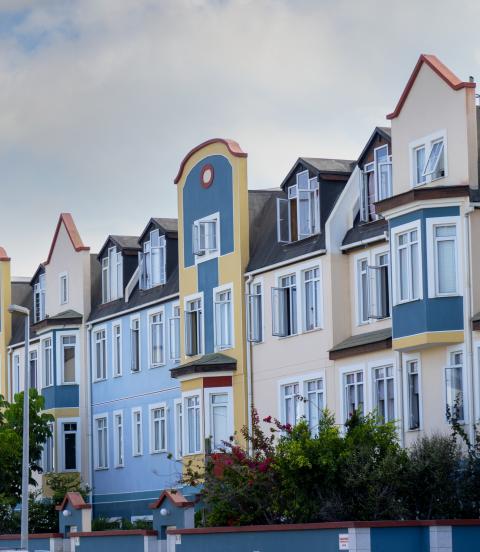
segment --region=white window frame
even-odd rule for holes
[[[106,256],[104,256],[101,261],[101,276],[102,288],[102,303],[107,303],[123,297],[123,256],[121,251],[118,251],[116,246],[112,246],[107,249]],[[115,270],[115,290],[113,289],[112,284],[114,275],[111,271]],[[106,279],[106,289],[105,286],[105,277]]]
[[[298,384],[299,388],[298,397],[307,397],[307,383],[316,380],[323,380],[323,403],[325,408],[327,404],[327,392],[325,370],[321,370],[319,371],[309,372],[281,379],[277,384],[277,402],[278,406],[277,410],[279,419],[284,425],[286,422],[285,408],[284,401],[284,395],[283,390],[286,385]],[[302,418],[309,422],[308,415],[308,407],[306,403],[301,400],[297,400],[297,424]]]
[[[42,467],[45,473],[55,472],[57,464],[56,453],[56,442],[57,430],[55,421],[52,421],[47,424],[51,432],[51,436],[47,438],[43,448],[42,455]],[[51,445],[51,470],[48,470],[48,457],[47,455],[49,451],[48,447],[49,441]]]
[[[271,289],[272,335],[280,339],[292,337],[302,333],[303,325],[303,318],[300,314],[302,311],[302,295],[303,289],[301,277],[301,273],[297,270],[291,270],[277,275],[276,276],[276,286]],[[274,304],[273,295],[275,291],[283,289],[291,289],[295,286],[296,296],[294,303],[291,297],[291,291],[288,299],[291,306],[295,305],[295,317],[291,316],[290,324],[291,328],[295,324],[295,330],[294,332],[282,334],[280,331],[281,323],[279,318],[278,323],[279,333],[274,333],[275,326],[274,319],[275,316],[281,317],[282,313],[274,308]],[[295,278],[295,285],[282,286],[282,280],[287,277],[291,277]],[[286,330],[289,321],[285,318],[284,325]],[[280,310],[280,301],[278,307]],[[291,307],[290,309],[290,316],[291,314]]]
[[[311,267],[302,269],[301,274],[301,293],[302,315],[302,328],[304,332],[312,332],[323,328],[323,314],[322,273],[319,264]],[[307,311],[306,296],[307,298],[306,287],[307,283],[306,279],[306,273],[310,271],[314,271],[318,269],[318,276],[308,281],[309,282],[318,282],[318,294],[316,307],[316,317],[318,321],[318,324],[311,328],[307,328],[307,317],[308,319]]]
[[[221,255],[221,233],[220,212],[217,211],[194,221],[192,225],[192,251],[196,265]],[[205,223],[215,223],[216,241],[216,249],[201,249],[197,241],[197,235],[199,235],[199,227]]]
[[[110,462],[109,461],[109,416],[107,412],[103,412],[93,416],[94,458],[94,470],[99,471],[108,470]],[[98,420],[106,420],[106,424],[103,430],[106,434],[105,445],[106,443],[105,458],[105,465],[101,466],[100,463],[100,454],[98,434],[98,429],[97,424]]]
[[[142,350],[141,337],[142,339],[141,330],[141,318],[138,314],[130,317],[129,322],[129,330],[130,352],[130,373],[133,374],[140,373],[142,370]],[[134,332],[133,324],[138,321],[138,370],[133,370],[134,349],[133,348],[133,330]]]
[[[174,436],[175,450],[174,455],[175,459],[180,460],[183,456],[183,433],[184,429],[183,422],[183,402],[182,397],[178,399],[174,399],[173,406],[174,404]]]
[[[21,376],[20,359],[20,353],[14,353],[12,362],[13,366],[13,396],[20,392],[20,380]],[[25,388],[25,383],[24,386]]]
[[[149,240],[143,243],[143,251],[139,253],[139,287],[144,290],[152,288],[166,283],[166,240],[165,235],[161,235],[158,228],[153,230],[149,234]],[[158,259],[160,263],[159,270],[159,282],[153,282],[154,266],[153,260],[154,254],[154,250],[158,250]],[[152,243],[158,234],[158,245],[152,247]]]
[[[450,217],[434,217],[426,219],[427,264],[428,286],[428,298],[439,297],[450,297],[462,295],[461,290],[461,285],[463,273],[458,251],[463,251],[463,242],[462,242],[460,216],[452,216]],[[455,243],[456,283],[456,290],[451,293],[440,293],[438,283],[438,269],[435,230],[436,226],[455,226],[455,235],[454,239]]]
[[[35,347],[29,349],[29,381],[30,387],[35,389],[40,390],[41,386],[40,384],[39,361],[40,351]],[[31,370],[32,357],[33,353],[35,356],[35,386],[32,385]]]
[[[59,274],[59,301],[60,305],[68,304],[69,300],[69,280],[67,272],[63,272]]]
[[[412,188],[420,187],[435,181],[448,177],[448,154],[447,133],[446,129],[442,129],[419,139],[413,141],[409,143],[410,161],[410,180]],[[436,178],[432,178],[432,174],[426,174],[426,169],[429,160],[430,154],[433,144],[441,140],[443,140],[444,175]],[[417,182],[417,173],[416,150],[422,147],[425,147],[425,165],[422,171],[422,175],[426,180],[422,182]]]
[[[340,382],[339,390],[340,394],[340,400],[342,423],[344,423],[348,420],[349,412],[347,412],[346,393],[346,376],[353,373],[362,372],[363,374],[363,413],[367,413],[371,410],[369,400],[369,395],[368,366],[362,363],[363,364],[352,365],[341,368],[339,372]]]
[[[123,346],[123,336],[121,320],[119,320],[112,323],[111,330],[112,356],[112,377],[121,377],[123,373],[123,356],[122,352]],[[117,367],[117,361],[118,359],[119,372],[116,371]],[[116,333],[117,328],[119,331],[118,336]],[[118,350],[117,347],[117,336],[118,338]]]
[[[144,447],[144,442],[143,413],[141,407],[133,407],[131,410],[131,427],[132,449],[132,457],[139,457],[143,455]],[[140,412],[140,442],[138,443],[139,447],[136,447],[136,429],[135,414]]]
[[[147,311],[148,329],[148,350],[149,368],[151,369],[166,365],[166,327],[165,309],[163,306],[151,309]],[[152,343],[153,319],[156,316],[160,316],[161,331],[160,335],[161,341],[161,354],[162,358],[160,362],[153,362],[153,341]]]
[[[181,330],[180,326],[181,322],[181,314],[179,302],[174,302],[171,307],[171,316],[168,320],[169,330],[169,359],[175,362],[179,362],[181,355]],[[174,345],[174,339],[176,343]]]
[[[60,466],[62,472],[81,472],[81,466],[80,462],[81,458],[81,434],[80,417],[73,417],[71,418],[57,418],[57,429],[59,438]],[[76,469],[65,469],[65,457],[64,438],[65,434],[63,425],[68,423],[76,423],[76,439],[75,443],[76,453]]]
[[[54,378],[55,378],[54,369],[53,344],[53,340],[52,336],[48,336],[41,340],[41,352],[42,384],[42,388],[52,387],[55,383]],[[49,373],[51,381],[47,386],[47,382],[47,368],[45,365],[45,354],[46,346],[45,344],[48,340],[50,343],[49,350],[50,348],[50,362]]]
[[[416,354],[402,353],[403,375],[403,384],[404,412],[406,413],[404,423],[404,430],[407,432],[417,432],[423,430],[423,404],[422,381],[422,375],[421,354]],[[416,362],[417,364],[418,383],[419,395],[419,427],[410,429],[410,415],[409,382],[409,372],[408,365],[412,362]]]
[[[368,256],[363,255],[355,259],[355,277],[357,322],[358,325],[370,324],[369,312],[370,300],[370,286],[368,266],[369,266],[369,260]],[[363,305],[362,273],[365,274],[367,302],[366,309],[367,316],[364,320],[362,315],[365,305]],[[362,263],[365,263],[366,268],[364,272],[361,268]]]
[[[212,296],[214,311],[214,349],[216,352],[231,349],[235,347],[235,336],[234,321],[235,315],[234,302],[233,283],[229,283],[227,284],[215,287],[212,291],[213,297]],[[217,304],[219,304],[218,295],[225,292],[230,292],[230,308],[229,333],[230,343],[222,345],[217,344],[218,328],[219,322],[217,318]]]
[[[114,410],[112,414],[113,416],[113,432],[114,456],[114,460],[113,464],[115,468],[121,468],[125,467],[125,438],[124,417],[123,410],[122,409],[118,410]],[[121,429],[121,443],[119,443],[119,426]],[[121,422],[119,425],[117,419],[119,417],[121,418]],[[121,457],[121,462],[118,461]]]
[[[463,344],[459,343],[459,344],[447,347],[446,352],[446,360],[445,367],[443,371],[443,382],[444,412],[446,413],[448,403],[447,396],[447,386],[446,369],[459,366],[461,365],[453,365],[451,362],[451,355],[455,353],[461,353],[462,355],[461,375],[462,379],[462,397],[463,417],[458,420],[460,423],[465,424],[469,423],[468,416],[468,392],[466,392],[468,384],[466,369],[466,361],[465,348]]]
[[[376,408],[378,400],[377,393],[377,382],[381,379],[385,381],[392,378],[393,384],[393,392],[394,410],[392,419],[385,418],[384,422],[392,422],[398,419],[398,401],[397,382],[395,366],[392,358],[392,362],[382,363],[376,360],[370,367],[370,374],[372,385],[372,408]],[[382,369],[386,371],[383,378],[376,378],[376,372]],[[385,385],[385,409],[388,417],[387,388]],[[387,376],[386,370],[391,367],[391,376]]]
[[[203,404],[206,405],[207,410],[205,413],[205,438],[212,438],[213,423],[212,416],[212,410],[211,397],[212,395],[225,394],[227,395],[227,426],[229,429],[229,434],[226,439],[228,442],[228,438],[234,434],[233,409],[233,391],[231,386],[229,387],[225,387],[205,388],[204,391]],[[212,447],[211,452],[219,451],[213,447],[213,438],[211,442]]]
[[[92,354],[92,365],[93,371],[92,378],[94,383],[97,382],[103,381],[107,379],[107,366],[108,362],[107,343],[107,330],[106,326],[95,327],[92,331],[92,340],[93,342],[91,354]],[[104,353],[105,365],[103,371],[104,377],[97,377],[98,370],[97,361],[97,335],[101,332],[103,332],[104,336],[103,340],[104,344]]]
[[[182,409],[183,425],[183,457],[198,455],[204,453],[204,409],[203,394],[201,389],[196,389],[188,392],[182,393],[182,399],[183,405]],[[188,451],[188,413],[186,404],[188,399],[196,396],[199,398],[199,445],[200,445],[199,449],[191,452]]]
[[[247,318],[248,341],[254,344],[259,344],[264,342],[265,336],[265,307],[264,282],[263,278],[259,278],[250,283],[251,294],[246,296],[247,306]],[[260,318],[260,322],[258,319],[258,315]],[[253,320],[254,316],[257,320]],[[256,291],[258,288],[260,291]]]
[[[205,348],[205,305],[204,296],[203,292],[199,292],[185,297],[184,300],[184,338],[185,356],[192,357],[204,354]],[[199,343],[199,351],[195,354],[191,355],[187,354],[187,324],[185,323],[186,317],[186,312],[190,312],[188,308],[187,308],[190,303],[199,299],[201,303],[201,314],[202,312],[200,330],[201,328],[201,339]]]
[[[149,454],[158,454],[166,452],[168,449],[168,411],[166,402],[161,402],[159,403],[149,404]],[[161,444],[162,436],[162,422],[163,420],[164,434],[164,442],[165,446],[158,449],[154,449],[154,444],[155,440],[154,437],[155,427],[154,429],[155,422],[154,415],[154,411],[163,409],[164,415],[158,419],[159,421],[159,438]]]
[[[391,274],[393,305],[408,303],[414,301],[423,300],[424,293],[423,284],[423,238],[420,219],[393,228],[391,232],[391,254],[390,256]],[[397,247],[398,240],[398,236],[407,232],[415,231],[417,231],[418,252],[418,275],[419,297],[412,298],[411,290],[409,290],[409,298],[402,300],[400,298],[400,285],[399,260],[399,251]]]
[[[78,385],[79,379],[79,363],[80,361],[79,356],[80,352],[79,343],[79,331],[75,332],[61,332],[57,334],[58,339],[57,356],[57,365],[58,369],[57,374],[57,381],[61,381],[61,385]],[[66,382],[64,378],[64,348],[63,338],[75,338],[74,353],[74,365],[75,377],[73,382]]]

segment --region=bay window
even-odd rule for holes
[[[395,242],[396,248],[397,292],[397,302],[401,302],[412,301],[420,298],[421,293],[420,266],[420,253],[419,232],[416,228],[397,234]]]
[[[48,423],[48,428],[50,432],[50,436],[47,437],[44,447],[43,452],[43,469],[45,473],[49,473],[55,471],[55,445],[54,447],[55,439],[55,425],[52,421]]]
[[[62,425],[63,453],[63,469],[66,471],[75,471],[78,469],[77,462],[77,438],[78,440],[77,431],[77,422],[64,422]]]
[[[62,373],[62,383],[67,384],[71,383],[75,383],[76,379],[75,361],[76,341],[75,336],[61,336],[61,351]]]
[[[456,227],[455,223],[454,224],[434,225],[434,229],[433,233],[434,243],[435,275],[435,289],[436,295],[451,295],[457,293],[457,250]]]
[[[360,324],[368,323],[369,319],[369,296],[370,298],[369,289],[368,266],[368,259],[362,259],[357,262],[358,280],[358,320]]]
[[[47,338],[42,341],[42,357],[43,369],[44,383],[43,387],[48,387],[54,385],[53,372],[52,344],[52,338]]]
[[[166,240],[164,235],[160,236],[158,228],[150,232],[150,240],[143,242],[143,251],[139,253],[139,264],[140,270],[139,283],[140,289],[149,289],[158,285],[166,284]]]
[[[320,201],[318,177],[309,178],[308,170],[300,172],[296,176],[296,184],[289,187],[287,193],[288,199],[277,198],[277,238],[279,243],[288,243],[300,240],[311,236],[320,233]]]
[[[411,360],[407,362],[407,374],[408,396],[408,403],[409,429],[414,430],[420,428],[420,397],[419,374],[418,360]]]
[[[218,350],[224,350],[232,347],[233,341],[233,336],[232,303],[232,293],[231,289],[215,292],[214,310],[215,349]]]
[[[37,382],[38,372],[37,374],[38,366],[38,355],[37,350],[32,350],[29,354],[29,372],[30,388],[37,389]]]
[[[181,399],[176,399],[174,402],[174,408],[175,416],[174,420],[175,432],[175,458],[178,459],[182,458],[183,454],[183,407]]]

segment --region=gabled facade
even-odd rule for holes
[[[110,236],[98,256],[103,275],[94,284],[94,303],[88,326],[90,347],[89,360],[91,383],[91,436],[90,450],[92,466],[93,500],[94,516],[137,518],[152,516],[148,504],[166,489],[176,486],[181,475],[182,439],[182,407],[178,380],[171,379],[170,370],[179,364],[180,352],[180,323],[178,293],[178,270],[177,221],[173,219],[158,219],[152,218],[140,237]]]

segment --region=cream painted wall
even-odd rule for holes
[[[424,62],[399,115],[391,121],[392,133],[393,181],[394,196],[411,189],[409,143],[445,128],[447,136],[447,154],[448,174],[443,178],[434,181],[429,185],[463,185],[478,186],[476,121],[475,102],[475,89],[466,88],[455,91],[428,66]]]

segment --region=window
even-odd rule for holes
[[[193,253],[197,259],[202,258],[210,258],[218,254],[219,250],[219,215],[215,214],[200,220],[193,222],[193,234],[192,238],[193,248]]]
[[[106,333],[104,329],[94,332],[95,352],[95,380],[102,380],[107,378],[106,370]]]
[[[123,296],[123,264],[121,252],[117,251],[116,247],[110,247],[106,256],[102,260],[102,302],[105,303],[119,298]]]
[[[108,429],[107,416],[103,416],[95,418],[96,444],[97,453],[96,464],[96,469],[108,469]]]
[[[73,470],[73,471],[77,470],[77,422],[65,422],[62,424],[63,444],[63,466],[65,471]]]
[[[228,441],[230,436],[229,433],[228,398],[228,393],[211,393],[209,396],[209,408],[211,439],[211,450],[217,450],[224,446],[223,442]]]
[[[412,360],[407,362],[407,373],[408,395],[408,403],[409,429],[412,430],[420,428],[420,407],[419,384],[419,377],[418,360]]]
[[[164,342],[164,331],[163,312],[151,314],[149,318],[150,324],[150,367],[155,367],[165,363]]]
[[[115,324],[112,328],[113,357],[113,373],[114,377],[121,376],[122,374],[122,356],[121,333],[121,324]]]
[[[62,372],[62,379],[64,384],[75,383],[76,379],[75,370],[75,356],[76,340],[75,336],[61,336]]]
[[[139,318],[132,318],[130,322],[131,348],[131,372],[140,372],[140,322]]]
[[[346,374],[344,375],[345,403],[345,417],[346,421],[355,411],[363,411],[364,407],[364,384],[363,371],[359,371]]]
[[[285,424],[295,425],[299,419],[299,402],[300,398],[299,391],[299,383],[290,383],[292,384],[283,385],[282,388],[283,417]]]
[[[116,411],[113,413],[114,419],[114,449],[115,461],[114,463],[115,467],[124,467],[124,448],[123,425],[123,411]]]
[[[38,358],[38,354],[36,350],[29,351],[29,372],[30,388],[37,389],[37,374]]]
[[[309,178],[308,170],[300,172],[296,176],[296,184],[288,187],[288,199],[277,198],[277,238],[280,243],[288,243],[303,239],[311,236],[320,233],[320,207],[319,184],[317,177]]]
[[[385,422],[389,422],[395,420],[395,400],[394,381],[393,366],[387,366],[374,369],[374,401],[378,416]]]
[[[433,230],[434,236],[435,279],[435,289],[436,295],[451,295],[457,293],[457,257],[456,224],[448,224],[446,225],[435,225]]]
[[[304,274],[304,306],[305,310],[304,314],[305,318],[305,328],[307,331],[319,328],[321,324],[321,307],[320,272],[320,268],[313,268],[305,271]]]
[[[446,401],[447,407],[450,411],[453,417],[459,420],[464,420],[463,385],[463,354],[460,350],[454,352],[450,353],[450,365],[445,370],[446,394]]]
[[[139,258],[140,276],[139,280],[140,284],[140,289],[149,289],[158,285],[165,284],[166,280],[166,243],[165,236],[160,236],[158,228],[150,233],[150,240],[143,243],[143,252],[139,252]]]
[[[132,411],[132,426],[133,448],[133,456],[139,456],[143,454],[143,441],[142,418],[142,414],[140,409],[136,409]]]
[[[420,298],[420,267],[419,244],[418,229],[413,229],[396,235],[397,257],[397,302],[413,301]]]
[[[324,406],[324,389],[323,378],[305,381],[304,388],[305,386],[304,397],[306,400],[306,415],[311,432],[315,432],[318,430],[318,426],[323,414]]]
[[[13,368],[14,390],[14,394],[16,394],[20,392],[20,358],[18,354],[17,354],[13,356]]]
[[[183,456],[183,424],[182,401],[180,400],[175,400],[174,404],[175,416],[175,458],[178,459]]]
[[[165,406],[152,406],[150,409],[150,453],[156,453],[165,451],[167,447],[166,440],[166,410]]]
[[[52,342],[51,338],[47,338],[42,341],[42,357],[43,367],[44,383],[44,387],[48,387],[53,385],[53,373],[52,350]]]
[[[232,321],[232,291],[230,290],[219,291],[215,293],[215,301],[214,305],[215,311],[215,346],[216,350],[224,350],[232,347],[233,342]]]
[[[388,153],[388,144],[374,149],[374,161],[364,165],[363,170],[359,172],[360,194],[360,220],[363,222],[369,222],[378,219],[375,210],[375,202],[388,198],[392,195],[392,168],[391,157]]]
[[[412,157],[412,174],[413,186],[418,186],[446,176],[446,158],[445,154],[446,148],[446,139],[445,132],[443,131],[424,138],[411,145]]]
[[[252,286],[252,293],[247,296],[248,306],[248,340],[251,342],[255,342],[260,343],[263,339],[263,321],[262,292],[262,283],[254,283]]]
[[[383,319],[390,316],[389,279],[389,254],[385,252],[375,255],[374,265],[370,265],[368,257],[357,261],[357,301],[358,323],[363,324],[367,323],[372,319]]]
[[[34,323],[37,323],[45,318],[45,273],[39,275],[38,282],[34,286]]]
[[[54,447],[55,437],[54,430],[55,432],[55,427],[53,422],[48,422],[48,428],[50,432],[50,436],[47,439],[44,445],[43,454],[43,468],[44,472],[49,473],[55,471],[55,451]]]
[[[187,356],[194,356],[203,353],[203,318],[202,299],[199,298],[188,302],[187,301],[185,315],[185,336],[186,340],[185,347]]]
[[[276,288],[272,288],[272,335],[282,337],[297,334],[297,299],[296,274],[281,277],[279,281],[280,287]]]
[[[68,303],[68,277],[67,273],[63,273],[59,275],[59,283],[60,303],[61,305]]]
[[[362,259],[358,261],[358,309],[359,324],[368,323],[369,319],[369,290],[368,267],[368,263],[367,259]]]
[[[201,452],[200,434],[200,400],[198,395],[196,395],[185,398],[186,421],[187,453],[192,454]]]
[[[179,305],[173,305],[173,315],[169,321],[169,327],[170,349],[170,360],[178,361],[180,358],[180,309]]]

